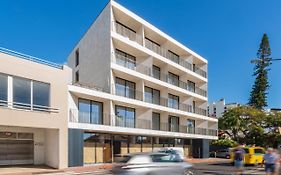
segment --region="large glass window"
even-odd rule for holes
[[[78,121],[82,123],[103,124],[103,103],[94,101],[92,101],[84,99],[79,99],[79,106],[78,104],[79,112],[79,116]]]
[[[172,61],[176,63],[179,63],[179,55],[178,55],[175,53],[169,50],[168,51],[168,58]]]
[[[157,113],[153,112],[152,115],[152,129],[155,130],[160,130],[160,113]]]
[[[145,87],[145,101],[151,103],[156,104],[160,104],[160,91],[155,89],[153,89],[149,87]]]
[[[153,77],[160,80],[161,72],[161,71],[160,67],[158,67],[154,65],[153,64],[153,69],[152,74],[153,72]]]
[[[188,87],[187,87],[189,91],[194,92],[195,92],[195,83],[191,81],[188,80],[187,85],[188,83]]]
[[[187,122],[187,132],[190,133],[194,134],[195,132],[195,120],[188,119]]]
[[[39,110],[43,108],[44,110],[45,108],[50,106],[50,84],[39,82],[34,81],[33,84],[33,109],[39,109]]]
[[[13,80],[13,107],[17,108],[30,109],[31,105],[31,81],[26,79],[14,77]]]
[[[136,58],[133,56],[127,53],[120,50],[116,49],[115,54],[116,52],[116,63],[122,66],[126,67],[130,69],[135,69],[136,67]]]
[[[179,76],[174,74],[170,72],[168,74],[168,83],[173,84],[171,85],[179,86]]]
[[[7,89],[8,79],[6,75],[4,75],[0,74],[0,105],[8,104],[7,103],[8,100],[7,99],[8,87]]]
[[[179,97],[175,95],[169,94],[168,95],[168,107],[175,108],[175,109],[179,109]]]
[[[130,81],[125,80],[117,77],[116,80],[116,84],[115,88],[116,92],[116,95],[122,96],[135,99],[135,83]]]
[[[121,106],[116,106],[116,126],[128,127],[133,128],[135,127],[135,109]]]
[[[171,116],[169,116],[169,130],[172,132],[179,132],[179,117]]]

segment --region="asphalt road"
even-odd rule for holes
[[[228,163],[203,163],[201,164],[195,164],[194,167],[194,175],[234,175],[235,173],[235,168],[231,165]],[[263,175],[265,174],[264,169],[259,167],[259,168],[252,166],[246,166],[244,169],[243,174],[246,175]],[[94,172],[80,173],[75,173],[75,175],[113,175],[107,170],[99,170]],[[69,173],[57,173],[51,175],[73,175],[71,172]]]

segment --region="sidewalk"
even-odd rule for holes
[[[215,163],[226,162],[230,162],[230,161],[229,159],[219,158],[190,158],[185,160],[187,161],[187,162],[192,164],[207,163]]]

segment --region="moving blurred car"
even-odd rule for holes
[[[157,152],[169,154],[173,154],[180,157],[178,158],[183,160],[185,159],[184,156],[184,151],[182,147],[166,147],[161,149]]]
[[[123,157],[123,160],[116,164],[112,170],[113,175],[192,175],[193,173],[191,169],[192,165],[188,163],[183,161],[180,157],[175,155],[176,154],[156,153],[141,153],[137,154],[129,154]]]

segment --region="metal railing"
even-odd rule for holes
[[[105,90],[104,88],[97,86],[93,83],[78,82],[72,82],[72,86],[73,85],[85,88],[94,90],[103,92],[110,93],[110,92],[109,90]]]
[[[4,100],[0,100],[0,107],[5,107],[13,109],[19,109],[31,111],[45,112],[54,113],[58,113],[59,111],[59,109],[50,107],[49,106],[45,106],[32,104],[25,103],[13,102],[9,102]]]
[[[76,109],[70,109],[69,122],[80,123],[92,124],[101,125],[108,125],[120,127],[135,128],[142,129],[155,130],[171,132],[186,133],[191,134],[204,135],[217,136],[217,130],[213,129],[202,128],[185,126],[186,125],[172,125],[168,123],[161,122],[158,127],[154,125],[156,124],[151,122],[153,121],[146,119],[142,119],[128,118],[120,116],[105,114],[100,114],[88,112],[83,112]],[[113,119],[111,118],[115,118],[115,125],[113,125],[110,121]]]
[[[158,98],[147,98],[143,92],[135,90],[136,89],[128,89],[124,90],[124,88],[119,88],[119,85],[113,84],[112,87],[115,87],[115,91],[113,88],[113,94],[120,96],[129,98],[137,100],[142,101],[149,103],[171,108],[192,113],[194,113],[202,115],[207,116],[207,111],[204,109],[196,107],[194,107],[191,105],[183,103],[178,103],[180,102],[173,103],[171,99],[170,101],[169,98],[161,97],[161,96]]]
[[[42,64],[56,68],[61,69],[63,69],[63,65],[62,65],[55,63],[45,60],[32,56],[18,52],[8,49],[1,47],[0,48],[0,52],[3,53],[8,54],[12,56],[18,57],[26,60],[32,61],[37,63]]]
[[[149,40],[149,39],[146,38],[144,39],[145,43],[145,47],[162,56],[194,72],[206,78],[207,76],[207,72],[197,66],[194,67],[193,65],[182,58],[179,57],[171,53],[166,49],[165,49]],[[113,25],[115,29],[114,31],[119,34],[126,38],[127,38],[132,41],[134,41],[141,45],[143,45],[142,42],[142,38],[144,38],[140,35],[121,24],[117,22],[113,22]]]
[[[101,113],[90,112],[84,111],[80,111],[76,109],[70,109],[69,112],[69,120],[70,122],[79,123],[95,124],[100,125],[110,125],[111,117],[109,114]]]
[[[155,77],[153,74],[152,68],[149,67],[141,64],[138,64],[127,58],[119,54],[115,54],[115,59],[112,59],[113,62],[121,66],[125,67],[129,69],[134,70],[141,73],[149,76],[155,78]],[[160,80],[170,84],[181,88],[186,90],[197,94],[203,96],[207,97],[207,92],[204,90],[198,87],[195,87],[195,90],[193,87],[189,86],[187,82],[182,81],[178,79],[174,79],[170,77],[169,76],[168,74],[160,73]]]
[[[158,45],[154,43],[146,38],[145,39],[145,47],[162,56],[190,70],[206,78],[207,76],[207,72],[197,66],[194,67],[192,64],[181,58],[176,56],[175,55],[170,53],[169,50],[162,48]]]
[[[134,41],[140,44],[141,46],[142,44],[142,36],[133,31],[126,27],[121,24],[122,23],[117,22],[113,22],[113,26],[115,27],[115,32],[121,35],[126,38],[127,38],[132,41]]]

